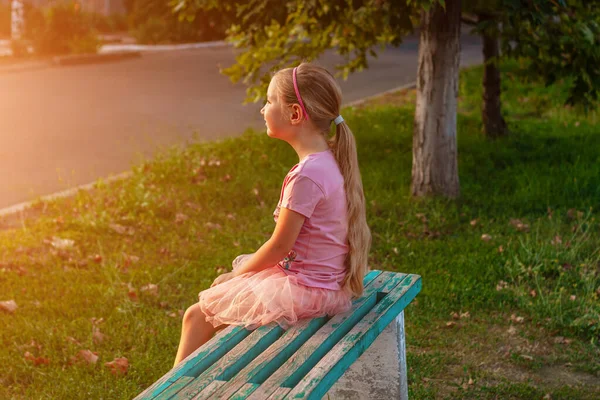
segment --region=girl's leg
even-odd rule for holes
[[[223,329],[227,325],[221,325],[215,328],[212,324],[206,321],[205,315],[197,303],[188,308],[183,316],[182,331],[178,350],[174,364],[175,366],[190,354],[205,343],[209,341],[217,330]]]

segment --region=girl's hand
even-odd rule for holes
[[[235,277],[234,273],[232,272],[227,272],[229,273],[225,273],[218,276],[213,283],[212,282],[211,288],[217,285],[225,282]]]

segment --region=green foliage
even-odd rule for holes
[[[60,3],[48,9],[43,26],[36,26],[33,35],[34,46],[37,54],[42,55],[59,55],[77,52],[96,53],[99,43],[96,33],[90,25],[85,15],[81,13],[78,3]]]
[[[133,34],[140,43],[172,43],[219,40],[224,39],[226,35],[226,29],[232,22],[232,12],[212,10],[198,10],[193,14],[193,18],[179,18],[166,1],[152,0],[135,0],[130,3],[132,8],[129,18],[129,24]]]
[[[548,85],[562,79],[570,80],[569,95],[566,100],[567,104],[582,104],[586,107],[592,107],[600,97],[600,1],[574,0],[550,2],[546,1],[525,2],[514,0],[505,0],[502,37],[503,41],[503,52],[510,57],[526,57],[532,60],[530,67],[531,74],[542,77]]]
[[[345,61],[335,66],[338,76],[346,77],[351,73],[368,67],[367,55],[377,56],[374,48],[388,44],[399,45],[404,35],[412,32],[422,9],[438,1],[431,0],[411,1],[393,1],[371,0],[354,1],[342,0],[318,0],[307,2],[268,0],[234,1],[220,2],[213,0],[198,0],[191,2],[173,0],[172,5],[183,19],[192,18],[198,9],[236,10],[237,16],[236,21],[228,31],[228,40],[244,51],[236,57],[236,64],[222,71],[234,82],[241,81],[249,86],[246,101],[258,101],[264,98],[272,71],[295,65],[302,61],[312,61],[329,48],[335,48]]]

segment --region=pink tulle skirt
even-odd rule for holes
[[[300,319],[318,317],[328,315],[332,316],[349,310],[352,304],[352,296],[343,290],[333,290],[321,288],[308,287],[298,283],[295,276],[289,276],[276,265],[256,273],[246,273],[210,288],[199,293],[199,305],[209,322],[215,327],[225,324],[230,325],[239,325],[251,329],[273,322],[278,323],[283,329],[287,329]],[[234,271],[237,266],[235,259],[234,264]]]

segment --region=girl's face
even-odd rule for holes
[[[269,85],[267,93],[267,102],[261,110],[261,113],[264,117],[267,129],[267,134],[271,137],[277,138],[285,140],[289,130],[290,125],[289,121],[286,117],[287,106],[279,99],[279,96],[277,91],[275,79],[272,79]]]

